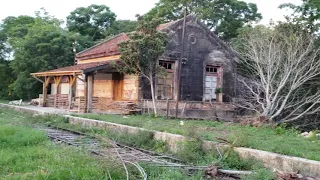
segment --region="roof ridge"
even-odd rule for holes
[[[76,54],[76,56],[78,56],[84,53],[85,52],[86,52],[96,47],[105,43],[114,39],[123,35],[126,35],[126,33],[123,33],[122,31],[122,33],[115,35],[99,43],[84,50]]]

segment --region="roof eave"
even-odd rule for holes
[[[56,76],[71,75],[81,75],[82,73],[82,71],[80,70],[76,70],[78,71],[63,71],[47,72],[32,73],[29,75],[39,77],[52,76]]]

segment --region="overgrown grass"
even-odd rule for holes
[[[9,103],[9,100],[6,100],[0,99],[0,103],[7,104]]]
[[[208,121],[185,120],[183,126],[180,125],[180,120],[168,120],[160,117],[158,118],[154,118],[146,116],[130,116],[125,118],[121,116],[113,115],[89,114],[85,114],[81,115],[74,115],[76,116],[116,123],[143,128],[147,129],[184,135],[184,136],[199,137],[206,140],[217,141],[217,136],[232,141],[236,141],[236,146],[248,147],[256,149],[288,155],[306,158],[308,159],[320,161],[320,141],[313,139],[307,139],[299,135],[299,131],[292,129],[286,129],[282,127],[273,128],[265,126],[266,127],[259,127],[243,126],[235,124]]]
[[[84,150],[61,146],[57,147],[55,144],[50,143],[43,132],[24,127],[20,127],[12,125],[5,125],[0,127],[0,179],[106,179],[108,171],[112,177],[121,179],[125,178],[124,173],[106,161],[101,161],[90,156]]]
[[[78,126],[74,126],[67,123],[66,119],[59,116],[33,116],[30,114],[22,113],[6,109],[0,109],[0,179],[109,179],[110,176],[113,179],[126,179],[125,173],[121,164],[107,159],[95,158],[89,155],[86,150],[62,145],[58,146],[50,142],[47,138],[44,132],[32,129],[31,126],[53,125],[77,130],[103,136],[109,137],[116,140],[123,141],[124,143],[158,151],[166,151],[166,145],[162,142],[150,140],[151,136],[149,133],[140,133],[136,136],[121,135],[115,132],[110,132],[99,129],[82,128]],[[143,166],[148,174],[148,179],[201,179],[201,173],[191,176],[179,169],[160,168],[144,164]],[[140,179],[140,175],[134,167],[127,165],[131,179]]]
[[[168,150],[167,144],[161,141],[153,140],[153,132],[147,132],[141,131],[135,134],[131,134],[114,130],[105,129],[97,128],[92,128],[85,127],[78,125],[74,125],[66,123],[62,123],[58,124],[54,124],[54,125],[83,132],[97,136],[101,136],[109,138],[126,145],[133,146],[146,149],[155,151],[159,153],[170,154],[176,157],[181,160],[185,163],[191,165],[199,166],[203,166],[214,165],[224,169],[243,170],[253,170],[257,172],[253,177],[260,177],[257,179],[274,179],[273,173],[263,167],[261,163],[253,159],[241,159],[236,152],[232,151],[228,155],[224,157],[220,157],[219,153],[215,151],[206,152],[202,150],[202,145],[201,140],[197,139],[191,140],[186,141],[179,144],[179,149],[177,153],[173,153]],[[177,168],[161,168],[148,165],[144,164],[143,166],[146,170],[151,178],[157,175],[161,179],[199,179],[203,176],[203,172],[200,171],[192,176],[185,176],[189,173]],[[220,152],[223,154],[225,152]],[[244,179],[248,178],[246,176]]]

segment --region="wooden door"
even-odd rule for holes
[[[208,76],[207,74],[206,78],[205,87],[205,101],[216,100],[216,93],[215,93],[217,85],[217,77],[215,76]]]
[[[123,74],[119,73],[113,73],[112,78],[114,83],[113,88],[113,94],[114,100],[120,100],[122,99],[123,85]]]

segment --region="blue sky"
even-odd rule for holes
[[[78,7],[84,7],[88,6],[92,4],[104,4],[110,7],[111,10],[116,13],[119,19],[135,19],[135,14],[143,14],[147,12],[151,9],[158,0],[89,0],[68,0],[8,0],[3,2],[0,8],[0,20],[1,20],[8,16],[29,15],[34,15],[34,12],[38,10],[43,7],[52,15],[60,19],[65,20],[66,16],[72,11]],[[257,4],[260,12],[263,14],[264,18],[261,24],[267,24],[271,18],[274,20],[282,20],[284,14],[289,14],[286,11],[277,9],[278,6],[283,3],[290,3],[299,4],[301,0],[243,0],[247,2],[252,2]]]

